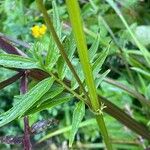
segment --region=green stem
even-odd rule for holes
[[[75,92],[61,80],[58,78],[57,77],[57,76],[50,72],[49,71],[50,76],[54,78],[56,82],[60,84],[68,91],[72,94],[78,99],[84,102],[90,107],[90,104],[86,102],[86,98],[85,100],[82,96]]]
[[[73,74],[75,78],[83,92],[86,97],[86,98],[89,102],[89,97],[81,81],[74,68],[72,64],[67,56],[67,55],[61,42],[60,41],[58,36],[54,28],[53,23],[51,20],[51,19],[46,10],[43,3],[43,0],[36,0],[37,6],[38,4],[39,9],[42,13],[48,29],[51,34],[53,38],[56,43],[57,46],[59,50],[61,55],[66,62],[68,66]]]
[[[99,115],[97,115],[96,118],[97,123],[101,133],[103,137],[103,139],[107,148],[107,150],[112,150],[113,148],[112,149],[112,144],[108,136],[107,129],[105,125],[103,115],[101,114]]]
[[[92,108],[96,114],[102,110],[101,102],[99,103],[97,95],[96,88],[94,82],[92,70],[91,65],[89,60],[89,56],[87,48],[87,46],[84,33],[83,30],[82,20],[80,14],[80,9],[77,0],[66,0],[67,7],[70,18],[71,24],[72,24],[73,32],[75,37],[78,50],[79,57],[80,59],[84,74],[85,78],[85,80],[88,90],[91,102]],[[108,136],[107,130],[104,122],[102,113],[99,113],[96,117],[97,123],[99,127],[103,137],[105,143],[108,150],[112,150],[112,145]]]

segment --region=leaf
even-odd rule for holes
[[[59,86],[52,86],[52,88],[43,96],[42,97],[39,102],[37,106],[37,107],[42,104],[42,103],[46,101],[54,98],[61,93],[63,93],[61,92],[65,89],[63,87]]]
[[[82,69],[82,67],[78,60],[76,58],[77,62],[75,63],[77,63],[75,67],[75,69],[77,73],[80,78],[80,79],[82,83],[85,79]],[[71,83],[71,89],[74,90],[78,88],[79,86],[79,85],[75,78],[73,77],[75,76],[72,76]]]
[[[53,40],[54,39],[50,39],[50,45],[47,56],[46,61],[47,66],[45,67],[47,71],[48,70],[51,71],[56,64],[60,56],[58,49],[56,45]]]
[[[54,26],[58,35],[59,38],[61,38],[61,28],[62,30],[61,24],[59,12],[56,2],[56,1],[53,0],[52,2],[53,12],[53,20]]]
[[[20,56],[12,54],[0,54],[0,65],[4,66],[5,67],[12,68],[16,68],[27,69],[40,68],[39,64],[37,63],[39,62],[35,62],[33,61],[29,58],[27,58]]]
[[[92,67],[93,71],[94,79],[96,77],[100,70],[108,54],[109,50],[109,48],[105,50],[103,50],[103,51],[99,53],[98,57],[94,63]]]
[[[72,60],[74,52],[75,52],[76,47],[74,38],[72,33],[71,33],[65,42],[64,46],[66,53],[67,54],[69,59],[70,59],[70,61]],[[59,78],[63,79],[64,78],[66,74],[69,69],[67,65],[66,64],[65,60],[60,57],[57,62],[57,69],[59,77]]]
[[[37,85],[33,87],[30,91],[23,95],[22,96],[22,97],[19,102],[15,103],[15,104],[11,109],[4,113],[0,115],[0,127],[1,127],[12,121],[17,118],[22,116],[27,110],[33,106],[33,104],[37,101],[49,90],[52,85],[54,80],[51,78],[47,78],[45,79],[37,84]]]
[[[150,73],[145,70],[135,67],[131,67],[131,69],[136,71],[148,77],[150,77]]]
[[[97,89],[98,87],[106,76],[107,76],[110,71],[109,69],[107,70],[102,74],[98,75],[99,76],[95,79],[95,83]]]
[[[87,45],[84,32],[83,29],[82,21],[78,1],[76,1],[66,0],[67,9],[69,14],[70,21],[72,26],[72,28],[76,42],[77,48],[78,53],[79,57],[82,67],[83,73],[84,71],[85,81],[88,89],[90,100],[91,98],[91,104],[92,102],[93,109],[97,110],[99,108],[99,104],[97,99],[96,88],[94,84],[94,81],[92,72],[92,68],[90,62],[89,55],[87,47]],[[105,131],[104,132],[105,134]]]
[[[89,55],[91,63],[92,62],[95,56],[99,46],[100,40],[100,36],[98,36],[92,45],[89,50]]]
[[[138,68],[143,68],[141,69],[146,70],[146,64],[145,66],[138,60],[140,60],[139,57],[135,57],[137,58],[131,56],[131,57],[128,58],[128,61],[131,66]]]
[[[70,134],[69,143],[69,147],[71,147],[73,143],[75,136],[75,135],[77,132],[80,124],[85,114],[85,106],[84,102],[80,101],[81,102],[77,102],[79,103],[77,104],[75,109],[74,110],[73,114],[72,129]]]
[[[73,97],[72,95],[64,93],[63,96],[61,93],[60,95],[55,97],[56,98],[50,99],[49,99],[40,105],[41,106],[36,107],[36,106],[30,109],[27,113],[28,115],[31,114],[41,111],[45,109],[49,109],[59,105],[63,103],[65,103],[71,100]]]

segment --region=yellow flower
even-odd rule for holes
[[[47,29],[47,28],[44,24],[40,27],[39,32],[41,35],[44,35]]]
[[[37,38],[41,37],[46,33],[47,27],[43,24],[41,27],[37,25],[35,25],[35,26],[31,28],[32,34],[35,38]]]
[[[31,28],[32,34],[35,38],[38,38],[40,35],[39,31],[40,27],[37,25],[35,25],[35,26]]]

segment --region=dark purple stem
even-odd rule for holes
[[[31,150],[32,148],[32,146],[30,140],[30,131],[29,120],[28,116],[25,116],[24,119],[24,135],[23,140],[24,150]],[[25,94],[27,91],[27,83],[28,81],[27,76],[27,72],[25,72],[21,79],[20,93],[23,94]]]
[[[13,83],[19,79],[23,74],[23,72],[20,72],[15,75],[1,82],[0,83],[0,90]]]
[[[31,150],[32,148],[32,146],[30,140],[30,131],[29,120],[28,116],[25,116],[24,119],[24,137],[23,138],[24,150]]]

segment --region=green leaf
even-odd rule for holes
[[[61,32],[62,28],[60,18],[59,11],[55,0],[52,1],[53,13],[53,20],[54,26],[58,35],[59,38],[61,38]]]
[[[51,86],[53,87],[43,96],[42,97],[38,103],[37,107],[43,103],[48,100],[53,99],[58,95],[61,93],[63,93],[61,92],[65,89],[63,87],[56,85],[55,86]]]
[[[137,68],[142,68],[140,69],[146,70],[146,64],[145,66],[138,60],[140,60],[139,57],[135,56],[137,57],[132,57],[132,56],[128,58],[128,61],[130,65]]]
[[[98,49],[100,41],[100,37],[99,35],[97,39],[96,37],[96,39],[92,45],[89,50],[89,55],[91,63],[92,62],[96,55],[96,53]]]
[[[55,42],[52,36],[49,37],[50,39],[48,52],[46,58],[46,67],[47,65],[46,69],[50,71],[51,71],[51,70],[56,64],[59,59],[60,55],[59,51]],[[60,40],[64,40],[62,39],[61,38],[61,33],[62,29],[59,13],[58,8],[56,2],[54,0],[52,1],[53,13],[53,20],[54,26],[56,30],[58,36]]]
[[[0,65],[4,66],[5,67],[12,68],[16,68],[27,69],[40,68],[39,64],[37,63],[39,62],[35,62],[29,58],[27,58],[20,56],[12,54],[2,54],[1,52],[0,57]]]
[[[148,77],[150,77],[150,73],[145,70],[135,67],[131,67],[131,69],[136,71]]]
[[[75,51],[76,47],[74,38],[72,32],[67,38],[65,42],[64,46],[66,53],[68,56],[68,57],[70,60],[71,61],[73,57],[73,55]],[[66,64],[65,60],[60,57],[57,62],[57,69],[59,77],[59,78],[63,79],[65,76],[69,68],[68,67]]]
[[[22,96],[22,97],[19,102],[15,103],[15,104],[11,109],[4,113],[0,115],[0,126],[1,128],[4,124],[5,125],[10,122],[17,118],[22,116],[27,110],[33,106],[33,104],[39,100],[50,88],[52,85],[54,80],[51,78],[47,78],[45,79],[37,84],[37,85],[33,87],[30,91],[23,95]]]
[[[93,71],[94,78],[95,77],[96,77],[100,70],[109,52],[109,48],[105,50],[103,50],[103,51],[99,53],[98,57],[94,63],[92,67]]]
[[[44,102],[40,105],[37,107],[36,106],[30,109],[27,113],[28,114],[32,114],[43,110],[52,108],[59,105],[63,103],[65,103],[69,101],[73,98],[73,96],[67,93],[68,94],[64,93],[62,94],[61,94],[52,99],[48,99],[48,100]]]
[[[95,79],[95,83],[97,89],[98,87],[106,76],[107,76],[110,71],[109,69],[107,70],[102,74],[98,75],[99,76]]]
[[[85,114],[85,106],[84,102],[80,101],[81,102],[77,102],[79,103],[77,104],[75,109],[74,110],[73,114],[72,129],[70,134],[69,143],[69,147],[71,147],[73,143],[75,136],[75,135],[77,132],[80,124]]]
[[[85,79],[82,69],[82,67],[78,60],[76,58],[77,62],[75,63],[77,63],[75,67],[75,69],[77,73],[80,78],[80,79],[82,83]],[[72,76],[71,83],[71,89],[74,90],[78,88],[79,86],[79,85],[75,78],[73,77],[75,76]]]
[[[46,70],[47,70],[51,71],[56,64],[60,56],[58,49],[53,40],[52,38],[50,41],[50,45],[46,59],[46,68],[45,66]]]

